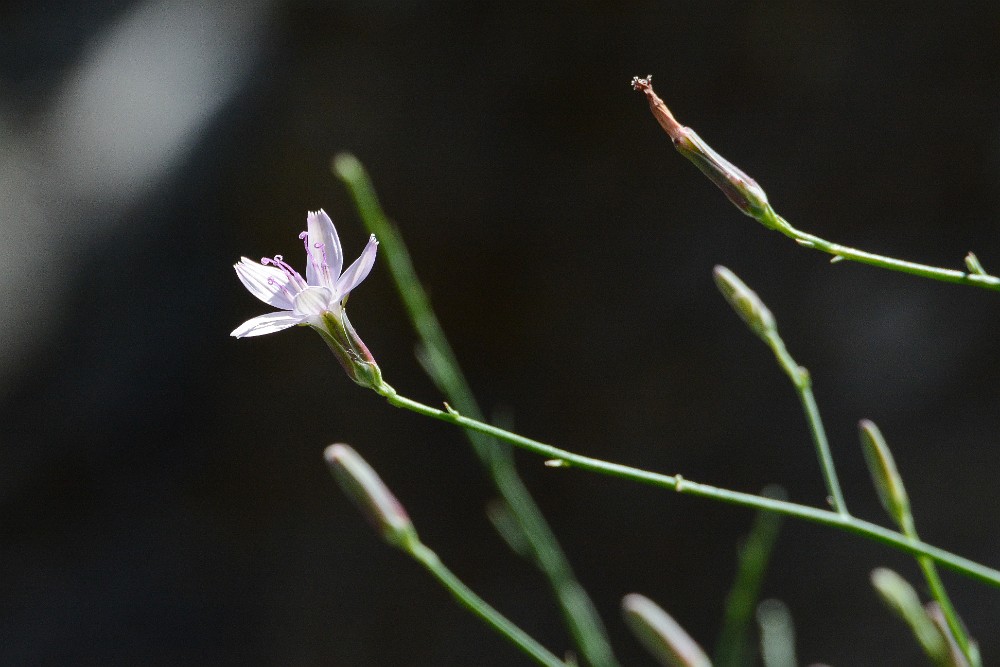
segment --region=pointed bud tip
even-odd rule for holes
[[[680,667],[711,667],[711,662],[701,647],[668,613],[651,600],[640,594],[633,593],[625,596],[622,601],[622,608],[625,618],[634,634],[653,656],[665,664],[676,665]]]
[[[757,294],[751,289],[729,269],[721,265],[716,265],[713,270],[713,276],[717,287],[727,301],[745,323],[757,334],[763,338],[775,331],[777,326],[773,315]]]
[[[880,567],[873,570],[870,576],[872,584],[883,601],[897,616],[907,624],[927,655],[938,664],[948,664],[949,652],[948,632],[947,627],[936,624],[930,610],[922,604],[916,591],[903,577],[891,569]]]
[[[324,453],[324,458],[328,464],[334,464],[339,462],[346,455],[348,451],[353,451],[350,447],[344,444],[336,443],[337,444],[332,444],[325,448]]]
[[[336,443],[324,449],[324,457],[335,480],[341,488],[388,543],[404,548],[416,538],[415,530],[407,513],[398,500],[370,465],[354,450],[346,444]]]
[[[909,498],[891,452],[878,426],[870,420],[864,419],[859,422],[860,439],[865,460],[881,503],[886,511],[897,525],[901,527],[912,524]]]

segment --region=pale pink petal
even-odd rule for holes
[[[272,266],[265,266],[244,257],[234,267],[241,282],[254,296],[268,304],[286,310],[291,310],[293,306],[291,291],[289,287],[290,278],[286,273]]]
[[[344,273],[337,282],[337,291],[339,299],[343,299],[358,285],[367,277],[375,261],[378,246],[378,242],[373,234],[369,240],[361,255]]]
[[[331,218],[321,209],[315,212],[309,212],[307,218],[307,230],[308,236],[306,277],[309,284],[316,286],[324,286],[333,288],[343,265],[343,255],[341,243]]]
[[[302,322],[304,318],[285,312],[275,312],[252,318],[248,320],[231,332],[231,336],[239,338],[257,336],[275,332],[291,327]]]

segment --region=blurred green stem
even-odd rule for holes
[[[753,663],[749,633],[762,584],[779,531],[782,515],[760,511],[755,516],[753,525],[739,553],[737,574],[726,600],[722,627],[717,642],[714,659],[715,667],[742,667]],[[762,491],[762,496],[780,499],[785,499],[785,491],[779,487],[767,487]]]
[[[551,667],[566,667],[566,664],[542,646],[535,640],[484,601],[470,589],[443,564],[435,552],[419,542],[406,545],[405,550],[425,567],[438,581],[450,591],[457,601],[533,658],[537,663]]]
[[[681,493],[708,498],[731,504],[773,512],[836,528],[859,535],[909,554],[926,556],[945,567],[975,580],[1000,588],[1000,571],[983,565],[879,525],[837,512],[716,487],[691,481],[679,475],[666,475],[576,454],[496,427],[464,416],[455,411],[439,410],[398,394],[387,384],[376,390],[392,405],[429,417],[488,435],[551,460],[559,467],[572,467],[668,489]]]
[[[547,578],[559,603],[565,621],[584,660],[593,667],[615,667],[617,663],[604,627],[590,598],[577,580],[565,555],[547,522],[517,473],[510,447],[481,432],[468,429],[467,434],[478,457],[489,472],[496,487],[528,542],[536,564]],[[340,154],[333,160],[333,171],[348,187],[364,224],[379,239],[381,250],[422,345],[421,361],[438,388],[456,410],[483,422],[483,416],[417,275],[401,235],[384,214],[369,178],[360,162],[352,155]]]
[[[946,590],[938,572],[934,560],[926,555],[916,555],[917,562],[928,585],[932,598],[939,604],[950,632],[959,648],[972,667],[980,667],[981,661],[978,652],[958,614]],[[914,540],[919,540],[912,514],[908,512],[904,515],[901,527],[903,534]]]

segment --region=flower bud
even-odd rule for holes
[[[927,655],[938,664],[944,663],[949,654],[948,642],[945,635],[933,621],[921,603],[918,595],[911,585],[897,573],[887,568],[877,568],[871,572],[871,581],[876,590],[892,611],[908,625]]]
[[[753,290],[740,280],[737,276],[724,266],[717,265],[713,272],[716,284],[723,296],[745,323],[759,336],[766,339],[768,334],[773,333],[777,327],[775,319],[772,313]]]
[[[496,531],[513,552],[523,557],[532,557],[532,545],[525,531],[506,502],[498,498],[488,503],[486,507],[487,516]]]
[[[662,664],[674,667],[711,667],[711,662],[703,650],[671,616],[652,601],[642,595],[633,593],[624,597],[622,605],[624,616],[632,631],[652,655]]]
[[[908,496],[890,451],[878,427],[870,420],[862,420],[859,424],[859,428],[864,456],[881,503],[892,519],[904,530],[913,525]]]
[[[764,665],[796,665],[795,646],[795,629],[791,613],[788,607],[784,602],[774,598],[762,600],[757,606],[756,614],[760,635],[760,647]]]
[[[766,194],[756,181],[721,156],[699,137],[695,131],[688,127],[683,127],[673,139],[676,150],[689,160],[713,182],[737,208],[745,214],[763,222],[770,207]]]
[[[962,652],[949,626],[943,611],[939,603],[934,600],[924,605],[927,615],[938,630],[945,638],[947,644],[949,659],[944,663],[952,667],[969,667],[969,661]],[[970,638],[969,646],[970,652],[975,656],[973,664],[982,665],[977,642]]]
[[[679,123],[662,100],[653,90],[651,82],[652,75],[643,78],[633,77],[632,88],[644,93],[653,116],[670,137],[676,150],[689,160],[712,181],[739,210],[769,227],[774,228],[775,222],[766,194],[756,181],[716,152],[691,129]]]
[[[417,538],[415,528],[403,507],[368,463],[350,447],[344,444],[335,444],[326,448],[324,456],[332,475],[342,489],[389,544],[405,549],[407,545],[414,543]]]

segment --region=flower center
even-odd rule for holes
[[[330,289],[322,286],[309,286],[294,297],[294,312],[311,320],[321,317],[323,313],[331,310],[331,304],[333,295]]]

